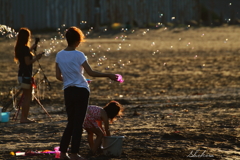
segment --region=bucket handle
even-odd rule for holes
[[[106,147],[101,146],[101,149],[105,150],[106,149],[112,146],[119,138],[115,138],[117,139],[108,146]]]

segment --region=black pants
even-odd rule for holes
[[[82,126],[84,121],[89,99],[89,92],[86,88],[70,87],[69,87],[64,90],[64,95],[66,110],[68,118],[68,122],[62,137],[60,144],[60,151],[62,152],[66,152],[71,140],[71,153],[78,153],[82,136]]]

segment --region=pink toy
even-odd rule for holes
[[[58,159],[60,158],[60,153],[59,148],[61,147],[56,147],[54,148],[55,152],[55,158]]]
[[[115,74],[118,76],[117,82],[118,80],[121,84],[122,83],[125,81],[121,78],[123,77],[119,74]]]

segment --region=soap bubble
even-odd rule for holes
[[[155,42],[153,42],[152,41],[151,46],[154,46],[155,44]]]

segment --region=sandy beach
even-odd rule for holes
[[[145,29],[134,29],[119,32],[115,31],[90,32],[84,31],[87,35],[86,40],[79,48],[88,58],[89,62],[93,69],[103,72],[109,72],[121,74],[124,79],[123,83],[112,82],[105,78],[94,78],[85,76],[91,80],[90,86],[91,92],[89,104],[103,106],[110,100],[118,100],[125,108],[124,115],[110,126],[113,135],[124,136],[121,157],[106,156],[102,154],[95,156],[88,156],[89,149],[87,141],[86,132],[84,132],[80,149],[80,154],[90,160],[125,159],[133,160],[137,159],[142,160],[148,159],[157,160],[200,159],[240,159],[239,114],[240,98],[240,68],[239,37],[240,28],[236,26],[226,26],[213,28],[204,27],[200,28],[175,28]],[[34,100],[30,109],[30,117],[35,119],[40,123],[28,124],[21,124],[17,121],[10,120],[6,123],[0,123],[0,159],[30,159],[34,160],[43,159],[53,160],[55,155],[45,155],[17,157],[10,155],[10,152],[33,150],[50,150],[59,145],[60,139],[67,121],[65,111],[63,96],[62,83],[55,79],[55,54],[66,46],[65,40],[58,39],[58,33],[49,33],[43,34],[33,33],[33,38],[38,36],[41,40],[37,52],[52,48],[49,56],[44,56],[39,62],[53,89],[49,90],[42,85],[39,95],[40,101],[52,117],[51,120]],[[17,71],[18,67],[13,61],[13,49],[15,40],[0,37],[0,79],[0,97],[1,101],[0,106],[4,107],[7,95],[11,88],[17,85]],[[11,105],[6,108],[12,115],[16,112]],[[40,72],[35,78],[40,80],[42,76]],[[39,68],[37,62],[34,66],[34,71]]]

